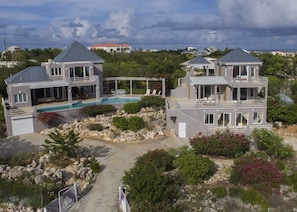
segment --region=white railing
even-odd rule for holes
[[[125,187],[122,185],[120,186],[119,187],[119,207],[122,212],[129,212],[131,211],[130,206],[126,197],[125,191]]]

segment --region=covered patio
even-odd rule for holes
[[[135,85],[136,83],[133,81],[141,82],[141,81],[145,83],[145,87],[144,90],[143,95],[147,95],[146,91],[151,90],[156,91],[151,95],[156,95],[158,92],[161,96],[165,97],[165,78],[155,78],[135,77],[107,77],[109,78],[104,78],[105,90],[106,93],[110,93],[121,94],[127,94],[127,92],[125,89],[126,86],[128,91],[128,94],[132,95],[135,94],[140,94],[132,91],[136,90]],[[129,83],[128,85],[122,86],[118,85],[123,81],[125,81]],[[153,82],[161,83],[161,85],[157,84],[158,85],[153,85],[152,86]]]

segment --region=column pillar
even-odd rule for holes
[[[130,80],[130,95],[134,94],[133,93],[132,91],[133,87],[133,80]]]
[[[67,88],[68,96],[68,102],[71,103],[72,103],[72,89],[69,85]]]

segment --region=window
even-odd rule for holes
[[[247,88],[240,88],[240,100],[247,100]]]
[[[263,113],[261,112],[254,112],[253,115],[253,124],[262,124],[263,120]]]
[[[200,94],[201,98],[206,97],[210,97],[212,93],[212,86],[210,85],[205,85],[201,86],[201,93]]]
[[[205,124],[208,125],[213,125],[214,123],[214,114],[205,114]]]
[[[233,88],[233,94],[232,99],[233,101],[237,100],[237,91],[238,89],[237,88]]]
[[[248,113],[236,113],[236,126],[247,126],[248,120]]]
[[[18,93],[20,94],[15,94],[14,97],[15,103],[22,103],[27,102],[27,94],[23,93]]]
[[[250,88],[250,97],[254,97],[255,96],[254,92],[255,94],[254,89],[255,88]]]
[[[61,73],[61,68],[57,67],[59,68],[55,67],[57,68],[51,68],[51,72],[52,76],[59,76],[63,73]]]
[[[247,78],[247,71],[248,67],[246,66],[234,66],[233,69],[233,78]]]
[[[232,116],[228,113],[219,113],[218,116],[218,126],[228,126],[232,123],[231,122],[230,116]]]
[[[255,67],[251,67],[251,77],[254,78],[255,76]]]

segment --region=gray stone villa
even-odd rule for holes
[[[271,125],[266,123],[267,97],[267,88],[268,82],[267,78],[259,76],[259,67],[263,64],[258,59],[240,49],[236,49],[216,61],[210,61],[198,56],[188,63],[192,66],[184,78],[179,79],[177,88],[172,90],[170,97],[166,98],[166,114],[167,128],[173,130],[180,137],[193,137],[199,132],[210,134],[218,130],[227,129],[248,134],[255,128],[261,127],[271,129]],[[118,81],[130,81],[129,93],[133,95],[133,80],[146,81],[147,92],[149,89],[149,81],[160,81],[162,85],[158,93],[165,98],[165,78],[158,78],[114,77],[103,79],[103,66],[104,60],[75,40],[74,42],[63,51],[55,58],[41,64],[41,66],[29,67],[6,79],[8,99],[2,101],[4,108],[4,112],[8,136],[29,133],[38,132],[38,127],[36,107],[41,104],[55,102],[65,102],[72,105],[78,100],[94,99],[99,101],[103,98],[105,81],[112,81],[112,91],[118,91],[122,94],[126,94],[124,89],[118,89]]]
[[[56,101],[68,101],[70,104],[74,98],[83,98],[81,97],[99,99],[102,92],[102,86],[103,82],[102,73],[102,65],[104,60],[75,40],[73,43],[55,58],[52,60],[50,59],[39,66],[29,67],[11,76],[5,80],[7,88],[8,99],[5,104],[5,116],[8,135],[16,135],[25,133],[34,132],[34,118],[36,114],[33,106],[43,103],[48,103]]]
[[[199,56],[189,62],[190,68],[184,78],[179,79],[178,87],[171,91],[171,95],[166,102],[166,111],[167,127],[175,131],[176,135],[180,137],[193,137],[199,133],[208,134],[212,134],[219,130],[229,129],[236,133],[250,134],[254,128],[261,128],[272,129],[272,125],[266,122],[268,86],[268,79],[259,75],[259,69],[262,64],[261,61],[241,49],[237,48],[216,61],[213,68],[211,63],[207,60]]]
[[[113,86],[114,94],[126,94],[126,90],[118,88],[119,81],[130,81],[130,94],[133,94],[133,81],[146,81],[147,91],[149,87],[149,81],[158,81],[162,84],[160,92],[165,98],[165,78],[160,78],[112,77],[103,79],[103,66],[104,60],[75,40],[71,45],[70,45],[56,57],[45,62],[39,66],[29,67],[11,76],[5,80],[7,88],[8,99],[2,101],[4,108],[4,112],[8,136],[28,133],[37,132],[40,124],[36,120],[37,113],[36,108],[39,104],[58,102],[62,102],[70,104],[74,104],[79,101],[90,100],[101,101],[104,93],[104,82],[112,82],[108,85]]]

